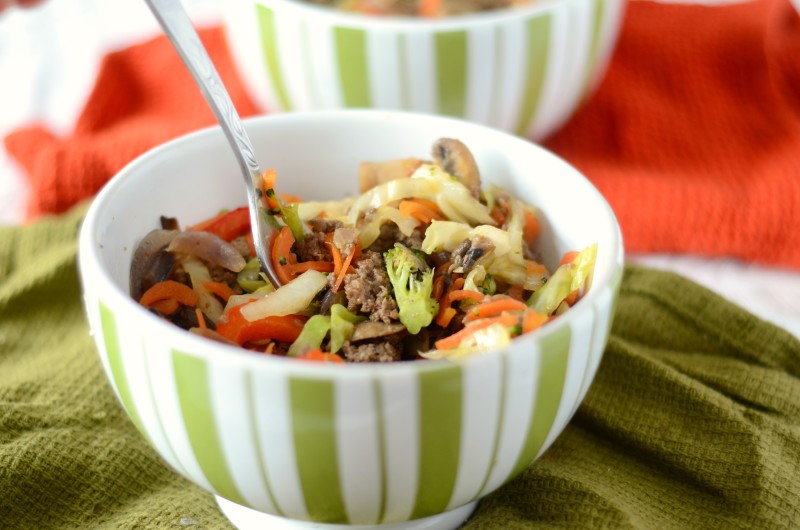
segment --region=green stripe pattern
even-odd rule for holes
[[[371,106],[369,75],[367,60],[366,35],[364,31],[350,28],[337,27],[334,31],[334,37],[338,63],[340,83],[344,105],[348,107],[367,107]]]
[[[187,436],[198,463],[208,481],[217,493],[234,502],[241,504],[246,503],[235,484],[227,465],[219,435],[219,427],[214,417],[210,390],[209,369],[204,361],[187,353],[172,351],[172,360],[177,394]]]
[[[282,109],[287,110],[291,110],[291,105],[285,85],[279,59],[279,46],[276,34],[276,21],[275,13],[270,9],[256,2],[256,14],[261,35],[261,39],[268,75],[270,79],[277,98]]]
[[[468,59],[467,52],[467,31],[448,31],[435,34],[435,53],[437,69],[436,69],[439,109],[441,113],[459,117],[465,115]]]
[[[334,408],[334,390],[332,381],[299,378],[290,378],[289,389],[292,417],[292,426],[299,477],[309,515],[313,521],[334,523],[347,522],[339,474],[336,439],[336,412]]]
[[[433,369],[421,371],[419,377],[419,427],[420,431],[419,446],[420,458],[417,496],[412,514],[412,520],[445,511],[454,488],[460,455],[460,446],[463,384],[460,364],[444,364]]]
[[[547,71],[549,50],[551,36],[552,16],[548,15],[529,19],[526,26],[528,47],[528,52],[523,100],[515,132],[519,135],[525,134],[530,125],[535,122],[535,113],[538,108],[544,82]]]
[[[608,33],[617,29],[612,18],[619,16],[619,0],[588,0],[559,3],[513,21],[499,20],[496,26],[459,29],[446,27],[427,32],[380,26],[372,28],[353,23],[315,18],[313,24],[257,2],[258,38],[263,52],[262,70],[273,88],[274,97],[264,104],[286,110],[320,109],[329,105],[347,108],[372,108],[380,101],[392,108],[430,112],[464,118],[485,120],[489,125],[497,126],[497,116],[503,116],[501,126],[519,135],[549,133],[546,126],[563,122],[582,98],[556,98],[546,113],[541,110],[543,91],[549,76],[556,75],[560,66],[572,74],[551,87],[559,95],[575,93],[585,97],[593,87],[601,61],[615,41]],[[554,49],[569,48],[575,45],[570,28],[585,25],[589,33],[585,53],[568,54],[566,65],[550,65],[548,60]],[[486,61],[472,60],[470,46],[478,45],[484,37],[496,43],[496,52]],[[469,78],[481,74],[493,77],[488,90],[471,93]],[[381,97],[376,93],[383,79],[398,79],[401,86],[392,88],[392,94]],[[567,17],[565,32],[555,32],[554,17],[564,9]],[[424,71],[429,63],[418,59],[416,50],[431,50],[432,72]],[[383,38],[395,39],[399,45],[373,50]],[[305,94],[291,94],[286,80],[293,74],[298,78],[290,87]],[[319,37],[329,39],[329,49],[319,49]],[[302,48],[298,54],[286,49],[293,43]],[[517,31],[524,31],[517,50]],[[325,98],[338,93],[338,101]],[[241,47],[250,42],[242,35]],[[517,85],[506,87],[512,78]],[[501,93],[515,94],[511,97],[501,97]],[[241,37],[230,34],[233,41]],[[574,82],[578,87],[565,86]]]
[[[521,451],[514,466],[511,477],[518,475],[535,459],[552,427],[558,411],[566,377],[571,335],[571,327],[564,326],[555,332],[544,335],[541,339],[540,366],[538,373],[538,383],[533,412],[528,431]]]
[[[127,413],[138,430],[152,443],[152,439],[145,429],[132,396],[128,379],[125,372],[115,315],[103,302],[99,303],[100,320],[105,349],[110,368],[113,381],[123,405]]]
[[[372,495],[372,516],[382,521],[387,501],[386,426],[395,420],[384,412],[380,379],[375,376],[343,383],[335,377],[311,377],[287,374],[286,399],[290,429],[286,434],[294,450],[294,472],[306,513],[282,513],[286,517],[305,517],[318,522],[345,524],[372,524],[359,513],[348,513],[343,482],[344,476],[357,477],[358,471],[342,469],[337,446],[342,415],[348,411],[336,409],[336,384],[368,384],[374,403],[366,421],[375,429],[380,463],[378,486]],[[408,463],[416,469],[416,488],[408,506],[412,520],[443,512],[452,503],[460,464],[473,455],[463,454],[462,437],[472,434],[464,431],[465,397],[465,371],[473,369],[469,364],[432,362],[421,364],[417,375],[416,396],[408,402],[415,404],[418,461]],[[215,396],[213,392],[224,385],[225,381],[212,381],[211,362],[187,352],[172,350],[171,355],[176,401],[183,421],[175,425],[163,425],[166,430],[183,430],[202,474],[216,493],[239,504],[247,505],[227,460],[251,453],[223,446],[216,402],[225,409],[225,414],[244,414],[243,423],[252,422],[260,409],[251,386],[256,382],[248,368],[242,367],[245,384],[237,388],[232,379],[226,387],[233,392],[242,392],[249,405],[243,411],[224,406],[225,395]],[[477,428],[493,430],[493,457],[487,464],[486,475],[478,477],[485,485],[496,460],[506,460],[510,472],[502,483],[521,473],[540,453],[554,425],[562,400],[572,340],[572,328],[566,324],[541,335],[541,349],[525,354],[538,356],[531,385],[536,388],[530,406],[531,420],[524,433],[520,450],[515,456],[496,453],[500,439],[520,426],[517,422],[503,423],[503,397],[512,372],[503,358],[500,372],[503,383],[496,390],[501,393],[495,422]],[[132,389],[125,373],[114,314],[101,304],[101,324],[112,377],[123,403],[139,429],[145,433],[132,398]],[[264,459],[287,456],[258,454],[252,465],[237,468],[250,468],[260,481],[280,485],[282,476],[266,476]],[[620,271],[615,271],[611,287],[612,297],[604,297],[596,311],[602,312],[615,302]],[[240,443],[261,445],[244,432]],[[154,406],[160,410],[161,404],[155,401]],[[602,342],[606,336],[594,338]]]

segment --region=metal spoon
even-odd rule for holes
[[[281,284],[273,267],[269,250],[278,230],[266,222],[265,214],[261,211],[260,200],[257,189],[262,172],[254,154],[254,149],[228,93],[189,18],[179,0],[145,0],[200,89],[222,128],[238,161],[246,185],[252,232],[256,253],[264,272],[277,289]]]

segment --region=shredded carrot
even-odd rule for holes
[[[208,329],[204,314],[200,308],[196,308],[195,311],[196,316],[198,321],[198,327],[203,330],[207,330]]]
[[[297,359],[322,362],[344,363],[344,359],[340,356],[334,353],[323,352],[320,348],[315,348],[317,349],[310,350],[296,357]]]
[[[443,328],[448,327],[452,319],[457,313],[456,309],[446,306],[441,306],[436,316],[436,323]]]
[[[471,323],[459,331],[449,336],[435,342],[435,348],[441,350],[452,349],[456,347],[465,339],[473,334],[477,331],[496,324],[500,324],[507,327],[513,326],[518,323],[518,318],[506,311],[495,317],[482,319]]]
[[[289,283],[293,278],[289,270],[285,265],[292,265],[297,263],[296,256],[291,252],[291,248],[294,243],[294,238],[289,227],[284,226],[278,235],[273,245],[271,259],[279,281],[283,284]]]
[[[341,270],[336,278],[333,288],[333,292],[337,292],[339,288],[344,280],[345,276],[349,273],[351,263],[352,263],[355,257],[357,252],[360,254],[360,244],[356,243],[351,247],[350,251],[343,261]],[[335,249],[335,244],[333,246]]]
[[[178,301],[172,297],[168,299],[158,300],[152,303],[149,307],[164,315],[172,315],[178,309],[180,305]]]
[[[203,287],[215,295],[221,298],[223,301],[227,302],[230,297],[236,294],[230,286],[224,283],[216,281],[208,281],[203,283]]]
[[[478,301],[482,301],[485,297],[485,295],[476,291],[459,289],[454,289],[447,294],[448,301],[452,303],[453,302],[462,300],[467,299]]]
[[[439,311],[435,318],[435,322],[442,327],[447,327],[455,314],[455,310],[451,308],[451,304],[456,301],[467,299],[475,300],[480,302],[484,299],[484,295],[475,291],[470,290],[452,289],[442,296],[439,302]],[[463,285],[463,277],[456,280],[462,280],[460,283]],[[451,311],[446,310],[451,309]]]
[[[565,265],[573,262],[577,257],[580,253],[577,251],[568,251],[563,255],[561,260],[559,266]],[[570,292],[564,300],[570,307],[574,305],[577,300],[579,295],[579,291],[577,289],[571,292]]]
[[[342,270],[343,264],[343,259],[341,253],[339,249],[333,242],[333,233],[328,233],[326,237],[326,244],[328,247],[332,256],[333,260],[334,267],[333,272],[334,278],[338,278]],[[335,292],[336,288],[334,287],[333,291]]]
[[[279,210],[280,206],[279,202],[273,197],[274,193],[274,188],[277,176],[276,172],[274,168],[268,168],[263,172],[261,179],[261,184],[262,198],[265,208],[269,211],[274,212],[275,210]]]
[[[532,245],[538,237],[540,230],[540,225],[538,220],[533,212],[527,209],[524,211],[525,219],[523,230],[523,239],[528,245]]]
[[[150,307],[154,303],[161,300],[174,299],[181,304],[193,307],[197,305],[198,301],[197,294],[193,291],[191,287],[173,280],[166,280],[155,284],[146,291],[139,300],[141,304]]]
[[[305,262],[300,262],[296,264],[290,264],[286,266],[287,270],[293,275],[298,275],[309,270],[315,270],[321,272],[333,272],[334,268],[334,264],[326,261],[307,261]]]
[[[527,305],[525,303],[507,296],[505,297],[500,297],[481,303],[470,308],[465,317],[465,322],[496,316],[505,311],[521,311],[527,309]]]
[[[528,333],[537,329],[547,322],[550,318],[547,316],[530,309],[528,309],[523,316],[521,329],[523,334]]]
[[[415,218],[424,224],[428,224],[433,220],[442,220],[445,218],[435,203],[425,199],[416,198],[403,200],[398,204],[398,209],[401,215],[407,218],[411,217]]]

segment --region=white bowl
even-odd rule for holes
[[[222,3],[225,27],[233,58],[252,97],[267,111],[357,108],[400,109],[459,117],[539,140],[558,128],[594,88],[604,72],[616,42],[626,0],[533,0],[530,6],[435,19],[366,16],[313,5],[301,0],[230,0]]]
[[[320,113],[285,113],[245,122],[261,163],[277,168],[280,190],[310,199],[335,198],[356,192],[359,162],[412,156],[427,157],[432,141],[443,136],[459,138],[472,149],[486,182],[496,182],[538,208],[542,226],[540,250],[552,268],[563,252],[598,242],[597,261],[590,291],[569,312],[498,351],[460,361],[427,361],[357,365],[314,363],[261,355],[198,337],[163,321],[137,304],[127,293],[131,255],[144,234],[159,225],[159,215],[177,216],[183,227],[246,202],[242,180],[227,142],[218,127],[194,133],[148,152],[123,169],[96,197],[81,229],[79,263],[88,317],[109,381],[136,427],[175,470],[217,495],[225,513],[241,526],[251,516],[265,524],[309,521],[355,525],[405,523],[403,528],[442,528],[459,524],[480,498],[510,480],[544,452],[564,428],[588,390],[604,351],[622,272],[623,247],[617,221],[600,193],[570,165],[534,144],[487,127],[443,117],[378,111],[336,111]]]

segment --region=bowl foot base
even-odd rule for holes
[[[477,505],[477,501],[468,504],[447,512],[411,521],[373,525],[346,525],[321,523],[289,519],[257,511],[230,501],[216,495],[216,501],[223,513],[235,527],[241,530],[261,529],[280,530],[304,530],[308,529],[331,530],[353,530],[374,528],[380,530],[449,530],[458,528],[472,513]]]

